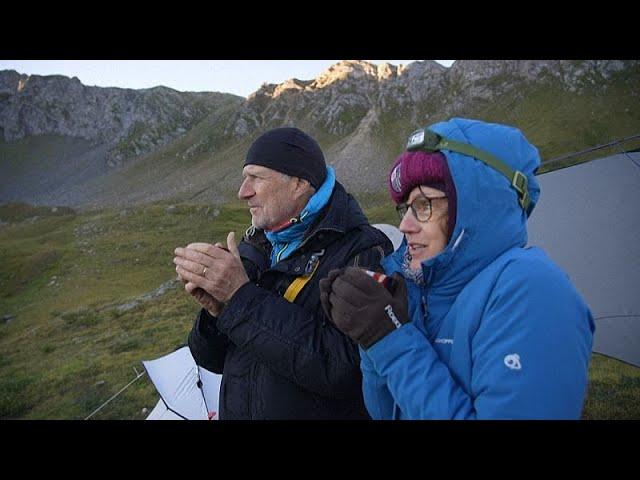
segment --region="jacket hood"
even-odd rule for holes
[[[454,230],[444,251],[434,257],[423,262],[424,278],[428,285],[446,296],[454,296],[476,275],[500,255],[512,247],[523,247],[527,244],[526,214],[519,204],[517,192],[506,177],[483,162],[467,155],[447,150],[442,150],[446,157],[456,190],[457,200],[457,218]],[[492,154],[515,170],[521,171],[528,178],[528,189],[533,207],[539,198],[541,192],[534,173],[540,164],[540,158],[537,148],[530,144],[517,128],[470,119],[455,118],[431,125],[429,129],[449,139],[468,144]],[[384,266],[392,271],[401,271],[402,260],[407,247],[405,239],[398,250],[384,260]]]

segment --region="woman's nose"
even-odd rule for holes
[[[403,233],[419,231],[420,227],[412,212],[409,207],[403,217],[399,226],[399,230]]]

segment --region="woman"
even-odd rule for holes
[[[594,326],[590,311],[565,274],[538,248],[525,248],[527,240],[526,221],[540,195],[534,173],[540,162],[538,151],[514,127],[456,118],[417,132],[410,139],[407,151],[396,160],[389,175],[389,191],[402,220],[399,227],[406,237],[399,249],[382,261],[383,270],[393,280],[386,288],[371,275],[354,267],[332,272],[320,285],[324,311],[341,330],[360,344],[363,390],[368,411],[373,419],[580,419],[586,389]]]

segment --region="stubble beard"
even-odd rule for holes
[[[268,230],[277,226],[293,216],[286,204],[275,203],[277,204],[271,204],[268,212],[265,211],[264,204],[259,210],[259,215],[252,214],[252,225],[258,229]]]
[[[264,229],[264,222],[259,220],[256,216],[252,215],[252,226],[258,229]]]
[[[262,215],[252,215],[252,224],[255,228],[264,230],[268,230],[273,227],[272,222],[268,216],[264,215],[264,211],[261,211]]]

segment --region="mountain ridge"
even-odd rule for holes
[[[162,86],[139,90],[83,86],[77,78],[25,76],[13,71],[0,71],[0,172],[7,180],[0,189],[0,201],[50,202],[82,207],[173,199],[218,202],[231,197],[239,181],[243,157],[252,140],[266,129],[282,126],[297,126],[314,136],[322,146],[329,164],[334,165],[339,179],[354,193],[374,193],[384,190],[384,172],[403,147],[407,134],[421,126],[459,116],[513,124],[521,129],[546,158],[640,132],[640,62],[633,60],[458,60],[450,68],[428,60],[398,66],[346,59],[333,65],[311,80],[291,78],[280,84],[265,84],[246,98],[218,92],[181,92]],[[77,152],[64,157],[64,148],[46,135],[77,139],[66,150]],[[54,165],[59,175],[47,174],[47,165]],[[86,175],[77,174],[84,164]],[[40,178],[33,173],[42,168]]]

